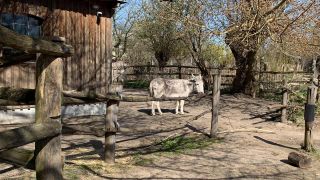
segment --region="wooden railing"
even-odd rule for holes
[[[24,91],[20,94],[10,88],[2,89],[2,97],[6,103],[10,104],[12,102],[19,103],[11,100],[18,97],[22,98],[35,97],[35,99],[32,98],[27,102],[35,104],[36,108],[35,124],[6,131],[0,133],[0,156],[4,159],[19,162],[20,158],[27,162],[20,164],[29,164],[31,154],[22,149],[12,149],[35,141],[35,147],[33,161],[35,170],[37,179],[63,179],[62,174],[61,149],[61,122],[60,117],[61,113],[62,91],[62,82],[63,66],[61,57],[69,57],[75,52],[71,46],[64,43],[64,38],[54,38],[50,41],[42,39],[34,39],[28,36],[20,35],[9,29],[0,25],[0,45],[10,47],[28,53],[25,57],[14,59],[1,57],[1,67],[9,66],[15,64],[24,62],[29,58],[25,58],[31,54],[37,54],[36,69],[36,78],[37,84],[36,89],[32,91],[28,90]],[[23,156],[16,152],[25,152]]]
[[[140,65],[138,66],[125,66],[124,76],[126,81],[150,81],[156,77],[171,78],[178,78],[183,79],[190,78],[191,74],[199,74],[201,73],[198,67],[194,66],[182,66],[174,65],[166,66],[160,70],[158,66],[150,65]],[[312,77],[312,73],[301,71],[287,71],[283,72],[269,71],[256,71],[255,74],[256,83],[259,87],[259,91],[264,91],[269,92],[273,90],[277,89],[282,86],[283,79],[287,79],[289,84],[297,84],[299,85],[308,83]],[[220,69],[221,75],[221,82],[222,88],[231,87],[234,78],[236,74],[236,68],[226,68]],[[217,74],[219,70],[218,68],[209,68],[211,74]]]

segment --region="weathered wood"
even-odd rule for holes
[[[25,35],[21,35],[1,25],[0,26],[0,43],[5,46],[6,46],[23,51],[27,53],[33,53],[31,54],[39,53],[59,57],[68,57],[74,54],[74,50],[72,46],[60,43],[57,43],[45,40],[39,39],[35,39]]]
[[[206,94],[199,94],[190,96],[187,98],[156,98],[148,96],[134,95],[119,95],[118,93],[114,93],[106,95],[99,94],[92,91],[87,92],[73,91],[63,91],[63,96],[62,103],[63,105],[76,104],[82,104],[100,102],[104,102],[109,100],[113,100],[127,102],[137,102],[160,101],[173,101],[182,100],[191,101],[199,99],[197,98],[202,98],[206,96]],[[35,105],[35,90],[33,89],[18,88],[4,87],[0,87],[0,106],[27,105]]]
[[[104,151],[105,157],[105,162],[111,164],[113,164],[115,161],[115,149],[116,137],[116,133],[119,129],[119,126],[117,122],[117,115],[118,111],[119,101],[109,100],[107,103],[107,109],[105,123],[105,153]]]
[[[281,109],[281,122],[283,123],[287,123],[287,110],[286,106],[288,105],[288,95],[287,86],[287,82],[288,81],[284,80],[284,88],[282,96],[282,104],[284,108]]]
[[[15,148],[13,149],[8,150],[1,152],[0,153],[0,159],[4,160],[11,164],[18,166],[24,167],[28,169],[35,170],[35,163],[34,150],[29,150],[22,148]],[[65,158],[64,156],[61,156],[61,160],[62,164],[64,164]]]
[[[97,137],[103,137],[105,135],[105,131],[104,130],[92,127],[88,127],[84,125],[73,125],[65,124],[67,125],[63,125],[63,133],[73,132],[71,133],[77,132],[81,134],[88,134],[93,135]],[[71,119],[76,119],[76,117],[75,117]]]
[[[220,74],[215,74],[213,77],[213,83],[212,100],[212,115],[211,124],[210,137],[215,137],[217,133],[218,127],[218,116],[219,110],[220,92],[221,78],[221,74],[219,73]]]
[[[37,84],[36,89],[36,106],[35,119],[36,123],[41,123],[46,122],[45,119],[52,118],[57,118],[57,121],[61,123],[61,119],[60,118],[61,114],[62,92],[62,78],[63,68],[62,59],[51,56],[46,56],[42,55],[37,59],[36,70],[36,80]],[[61,152],[61,134],[52,138],[48,138],[35,142],[35,153],[36,175],[37,179],[42,180],[63,180],[62,173]]]
[[[6,150],[25,145],[36,141],[42,139],[46,139],[44,138],[55,136],[60,133],[61,129],[61,125],[60,123],[53,120],[49,122],[45,123],[35,124],[14,129],[1,132],[0,133],[0,152],[4,150]]]
[[[291,152],[290,154],[289,152],[288,159],[289,163],[297,167],[302,168],[307,168],[311,167],[311,165],[312,159],[302,154],[297,153],[295,152]]]
[[[34,157],[34,151],[21,148],[17,148],[9,150],[1,152],[0,153],[0,159],[7,161],[12,164],[19,166],[20,166],[33,170],[35,170]]]
[[[1,58],[0,56],[0,68],[8,67],[10,66],[19,64],[25,62],[32,60],[36,60],[36,55],[34,54],[26,54],[22,55],[6,57],[5,58],[3,57]]]
[[[307,151],[312,151],[313,146],[312,131],[314,123],[314,118],[313,121],[308,121],[305,119],[305,130],[304,144],[303,149],[305,149]],[[317,88],[317,87],[312,84],[312,85],[308,87],[307,96],[307,103],[305,104],[311,105],[315,105],[316,100]],[[305,113],[306,113],[306,109],[305,108]],[[305,116],[305,117],[306,118],[306,115]]]

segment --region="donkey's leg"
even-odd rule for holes
[[[160,115],[162,115],[162,112],[160,107],[160,103],[161,102],[157,101],[157,108]]]
[[[153,117],[155,114],[155,108],[154,107],[155,101],[152,101],[152,105],[151,114]]]
[[[181,114],[184,114],[184,105],[185,101],[183,100],[180,101],[180,106]]]
[[[175,114],[178,114],[179,112],[179,101],[180,100],[176,101],[176,105]]]

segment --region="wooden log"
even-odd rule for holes
[[[4,58],[5,57],[0,58],[0,68],[8,67],[10,66],[19,64],[25,62],[32,60],[36,60],[36,54],[26,54],[22,55],[6,57]]]
[[[61,118],[62,88],[62,84],[63,68],[62,59],[51,56],[42,55],[37,59],[36,70],[36,106],[35,119],[36,123],[41,123],[46,122],[45,120],[49,118],[54,118],[58,119],[57,122],[61,123]],[[35,142],[35,152],[36,176],[38,180],[63,180],[62,173],[61,152],[61,134],[52,138],[48,138]]]
[[[156,98],[148,96],[134,95],[121,95],[118,93],[112,93],[105,95],[93,92],[66,91],[63,91],[63,95],[62,104],[66,105],[75,104],[82,104],[100,102],[104,102],[109,100],[113,100],[127,102],[137,102],[160,101],[173,101],[182,100],[191,101],[199,99],[197,98],[203,98],[208,94],[201,94],[193,95],[187,98],[166,98],[164,97],[160,98]],[[35,90],[33,89],[16,88],[8,87],[0,87],[0,106],[27,105],[35,105]]]
[[[219,73],[220,74],[215,74],[213,77],[213,83],[212,100],[212,116],[211,123],[210,136],[211,138],[216,137],[217,132],[218,128],[218,116],[219,110],[220,92],[221,78],[221,74]]]
[[[107,103],[107,109],[105,123],[105,153],[104,151],[105,157],[105,162],[111,164],[115,163],[115,153],[116,133],[119,129],[119,126],[117,122],[117,115],[118,111],[119,101],[109,100]]]
[[[14,129],[1,132],[0,133],[0,152],[6,150],[25,145],[36,141],[42,139],[46,139],[44,138],[55,136],[60,133],[61,129],[61,125],[60,123],[53,120],[52,121],[44,123],[35,124]]]
[[[103,137],[105,135],[105,131],[104,130],[92,127],[88,127],[84,125],[63,125],[63,133],[67,133],[70,132],[74,133],[75,132],[79,132],[81,134],[88,134],[93,135],[97,137]]]
[[[36,53],[40,53],[57,57],[68,57],[74,54],[74,49],[72,46],[61,43],[57,43],[50,41],[39,39],[35,39],[25,35],[21,35],[1,25],[0,26],[0,42],[3,46],[7,46],[15,49],[23,51],[27,53],[35,54]]]
[[[15,148],[6,151],[0,152],[0,159],[4,160],[9,163],[17,166],[24,167],[31,170],[35,170],[35,163],[34,150],[29,150],[22,148]],[[65,158],[64,156],[61,156],[61,160],[62,164],[64,164]]]
[[[285,89],[283,90],[282,99],[282,104],[284,108],[281,109],[281,122],[283,123],[287,123],[287,110],[286,106],[288,105],[288,91],[286,90],[287,88],[287,82],[288,81],[284,80],[284,87]]]
[[[7,161],[11,164],[17,165],[18,166],[25,167],[32,170],[35,170],[34,157],[34,151],[21,148],[16,148],[14,149],[9,150],[1,152],[0,153],[0,159]]]
[[[307,168],[311,167],[311,165],[312,159],[302,154],[297,153],[295,152],[291,152],[290,154],[289,152],[288,159],[289,163],[297,167],[302,168]]]
[[[311,113],[307,111],[309,111],[307,108],[311,106],[315,106],[317,90],[317,87],[312,84],[312,85],[308,87],[307,97],[307,101],[305,109],[305,131],[304,144],[303,149],[310,152],[311,150],[312,152],[313,144],[312,129],[314,124],[314,120],[315,112],[312,112],[312,114],[308,114]],[[310,117],[310,116],[313,116],[311,120]]]

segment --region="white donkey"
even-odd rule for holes
[[[159,78],[153,79],[150,83],[149,89],[150,93],[151,96],[157,98],[176,98],[183,97],[187,98],[191,93],[204,93],[204,84],[201,75],[197,76],[192,75],[192,78],[187,80],[188,79],[167,79]],[[185,114],[183,109],[184,105],[184,100],[180,100],[180,101],[181,102],[177,101],[175,112],[177,115],[179,112],[179,104],[180,106],[180,110],[181,114]],[[158,101],[152,101],[152,115],[155,115],[155,110],[154,105],[156,103],[159,114],[162,115],[162,112],[160,106],[160,102]]]

